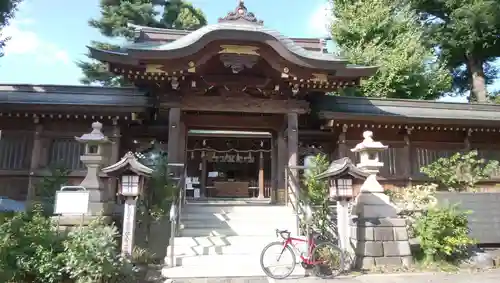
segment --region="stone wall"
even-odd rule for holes
[[[438,202],[443,205],[450,204],[459,204],[459,207],[464,210],[470,210],[472,213],[468,216],[469,220],[470,235],[477,240],[479,244],[500,244],[500,193],[498,192],[469,193],[465,192],[456,193],[450,192],[441,192],[436,195]]]
[[[356,261],[356,266],[365,269],[377,266],[407,266],[412,263],[412,259],[405,220],[398,218],[385,218],[361,219],[355,218],[350,224],[350,237],[351,245],[355,247]]]

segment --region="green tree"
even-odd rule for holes
[[[343,54],[352,63],[364,65],[374,65],[380,67],[375,76],[363,81],[360,87],[351,94],[373,97],[419,99],[435,99],[441,96],[451,89],[451,77],[444,65],[437,62],[433,49],[424,44],[424,31],[416,15],[409,5],[402,1],[394,0],[335,0],[332,6],[333,15],[332,36]]]
[[[487,85],[496,77],[497,70],[491,63],[496,57],[500,57],[500,42],[499,38],[500,30],[500,2],[496,0],[409,0],[419,14],[426,25],[428,37],[434,47],[439,50],[440,61],[446,64],[453,71],[455,92],[460,93],[470,90],[471,94],[470,101],[484,102],[488,101]]]
[[[122,39],[129,41],[133,40],[134,30],[127,25],[130,23],[137,25],[161,28],[166,28],[194,30],[202,26],[206,25],[207,21],[202,11],[196,8],[188,2],[181,0],[159,1],[161,0],[100,0],[101,13],[100,17],[89,21],[90,26],[99,30],[101,34],[113,40]],[[84,84],[96,84],[104,86],[122,86],[127,85],[127,81],[123,77],[114,75],[107,71],[103,64],[89,57],[89,61],[81,61],[76,64],[82,69],[84,76],[80,81]],[[119,45],[93,41],[91,45],[100,49],[111,50],[119,48]],[[161,14],[158,10],[162,10]]]
[[[0,57],[4,56],[3,55],[3,48],[5,47],[6,43],[9,39],[10,38],[4,38],[2,35],[2,30],[9,24],[9,20],[14,16],[14,12],[17,11],[18,6],[21,2],[21,0],[0,0]]]

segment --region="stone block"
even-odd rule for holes
[[[410,256],[411,254],[410,246],[408,241],[392,241],[388,242],[383,242],[383,246],[384,256],[388,257],[397,256]]]
[[[383,247],[382,242],[374,242],[370,241],[366,242],[362,241],[358,241],[357,243],[356,252],[357,255],[373,257],[378,257],[383,256]]]
[[[85,226],[89,225],[92,221],[96,220],[98,218],[95,216],[85,215],[83,216],[53,216],[52,219],[56,222],[58,226]],[[101,217],[101,219],[104,223],[109,224],[110,224],[112,219],[109,217]]]
[[[402,264],[402,258],[400,257],[377,257],[376,259],[375,257],[375,262],[376,266],[401,266]]]
[[[380,226],[389,227],[406,227],[406,220],[402,218],[381,218],[380,221]]]
[[[114,210],[115,204],[111,202],[90,202],[89,205],[89,213],[92,215],[108,215],[112,214]]]
[[[373,228],[374,230],[374,240],[377,241],[393,241],[394,239],[394,232],[392,227],[376,227],[378,228]]]
[[[352,239],[357,239],[357,229],[359,229],[355,226],[351,226],[349,227],[350,231],[349,237]]]
[[[373,257],[356,257],[355,263],[355,267],[361,269],[371,269],[375,267],[375,258]]]
[[[413,265],[414,261],[412,256],[404,256],[400,259],[402,260],[402,265],[405,267],[409,267]]]
[[[359,227],[358,229],[357,227],[357,232],[356,236],[358,241],[374,241],[375,239],[374,234],[375,228],[373,227]]]
[[[394,239],[398,241],[405,241],[409,240],[408,232],[406,227],[394,227]]]

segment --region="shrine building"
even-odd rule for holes
[[[419,168],[458,151],[476,149],[484,159],[500,159],[500,136],[500,106],[407,100],[333,96],[338,89],[357,87],[362,80],[375,74],[378,67],[349,64],[346,59],[327,52],[324,40],[316,38],[289,38],[267,27],[241,3],[235,10],[213,24],[191,31],[132,26],[136,34],[134,42],[112,51],[89,48],[92,57],[106,64],[108,71],[131,82],[133,87],[110,87],[50,85],[0,85],[0,196],[21,200],[32,197],[34,184],[50,172],[48,168],[58,165],[71,170],[70,181],[77,185],[85,175],[83,165],[79,159],[84,147],[73,138],[87,132],[92,122],[98,121],[103,124],[103,132],[115,143],[108,145],[105,155],[111,165],[128,151],[142,152],[151,148],[151,141],[158,141],[153,145],[168,153],[169,162],[186,164],[186,176],[191,184],[186,193],[189,198],[220,197],[265,198],[277,203],[285,203],[285,172],[287,167],[303,165],[305,155],[325,153],[331,160],[344,157],[357,161],[350,149],[361,140],[363,130],[373,130],[376,139],[390,147],[381,156],[385,165],[380,175],[381,181],[387,188],[407,186],[411,183],[426,181]],[[483,188],[493,188],[499,179],[485,181]]]

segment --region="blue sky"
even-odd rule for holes
[[[12,37],[5,51],[6,55],[0,61],[0,83],[59,84],[78,84],[81,73],[75,62],[81,60],[85,60],[86,46],[92,40],[106,40],[94,29],[88,26],[87,22],[90,18],[99,17],[99,0],[24,0],[12,23],[2,32]],[[306,6],[304,0],[247,0],[245,3],[250,12],[254,12],[258,18],[262,19],[267,27],[275,29],[287,36],[300,37],[321,37],[327,35],[327,0],[308,0]],[[210,24],[216,22],[219,17],[223,16],[236,6],[237,0],[192,0],[191,2],[204,11]],[[463,98],[447,98],[448,101],[463,101]]]
[[[92,40],[100,40],[104,39],[97,31],[87,25],[88,19],[99,16],[99,0],[24,0],[14,20],[5,32],[12,37],[6,49],[6,55],[0,61],[0,83],[60,84],[79,84],[81,72],[74,62],[85,59],[86,46]],[[286,35],[300,37],[326,35],[325,0],[309,0],[308,6],[299,0],[246,0],[246,7],[264,21],[266,26],[276,29]],[[237,0],[195,0],[191,2],[204,11],[210,23],[215,23],[217,19],[236,7]]]

